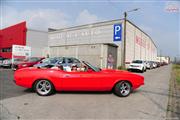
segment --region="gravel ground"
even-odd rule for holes
[[[180,86],[177,82],[174,74],[172,71],[170,82],[168,83],[170,83],[169,94],[169,98],[167,112],[167,118],[171,119],[175,119],[180,120]]]

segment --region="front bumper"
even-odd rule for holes
[[[131,70],[138,70],[142,71],[143,68],[141,67],[129,67],[126,69]]]

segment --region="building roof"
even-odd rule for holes
[[[50,29],[49,32],[52,33],[60,32],[64,31],[68,31],[80,29],[87,28],[96,27],[106,25],[110,24],[109,25],[113,23],[118,23],[119,21],[119,23],[124,19],[117,19],[115,20],[111,20],[107,21],[99,22],[88,24],[76,26],[69,27],[58,29],[48,28]]]
[[[86,28],[92,27],[96,27],[110,24],[115,23],[117,23],[121,21],[124,22],[124,19],[114,19],[116,20],[111,20],[100,22],[93,23],[89,24],[82,25],[69,27],[58,29],[49,28],[48,31],[50,33],[54,33],[68,31],[76,30]],[[134,26],[139,30],[145,34],[145,35],[149,37],[156,48],[158,47],[156,45],[150,36],[136,25],[130,21],[128,19],[127,22],[128,22]]]

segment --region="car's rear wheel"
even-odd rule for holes
[[[124,97],[130,96],[129,95],[131,92],[131,88],[132,90],[131,85],[128,81],[121,81],[119,82],[115,85],[114,92],[117,96]]]
[[[51,95],[54,91],[54,87],[52,83],[50,81],[46,80],[40,80],[36,81],[36,83],[34,84],[34,88],[37,94],[41,96],[46,96]]]

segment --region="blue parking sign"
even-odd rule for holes
[[[114,36],[112,37],[114,37],[113,41],[121,41],[122,39],[122,24],[114,24]]]

